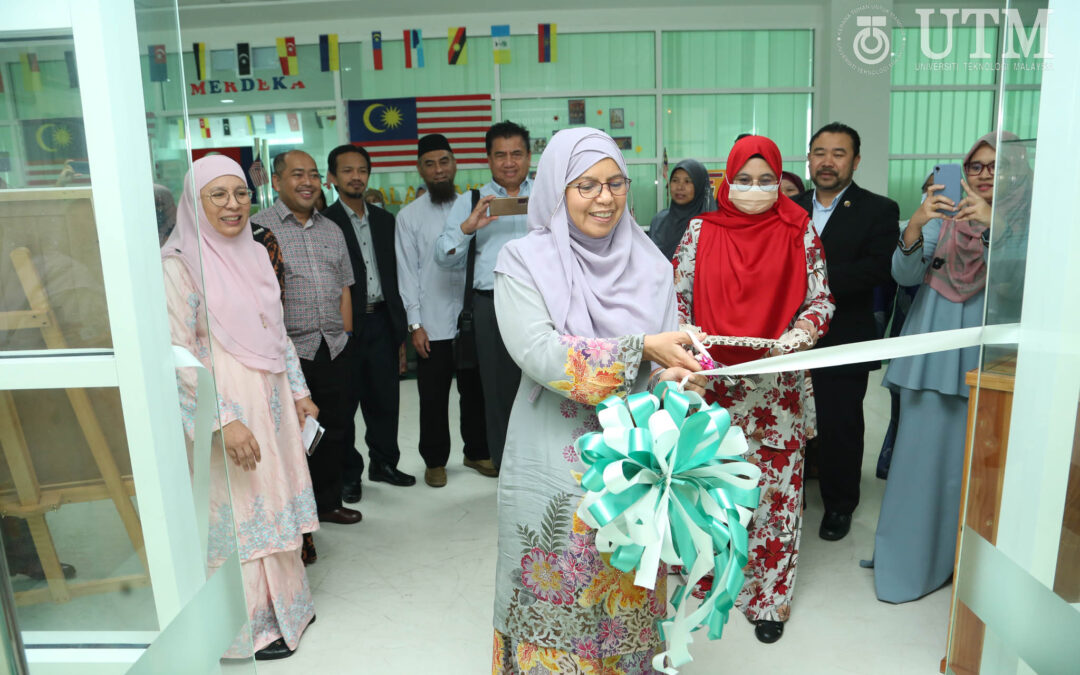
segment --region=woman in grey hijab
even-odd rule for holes
[[[699,214],[715,210],[716,204],[706,167],[695,159],[684,159],[678,163],[672,172],[669,184],[669,192],[671,196],[669,207],[656,214],[650,223],[649,236],[668,260],[672,259],[678,245],[686,231],[690,219]]]

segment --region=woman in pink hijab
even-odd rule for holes
[[[211,571],[222,565],[238,545],[252,634],[240,636],[225,656],[247,658],[253,652],[258,660],[285,658],[293,653],[306,626],[314,619],[314,607],[300,552],[303,533],[318,529],[318,519],[301,436],[304,419],[319,414],[309,395],[292,342],[286,335],[278,283],[265,248],[252,239],[248,223],[251,195],[239,164],[226,157],[214,154],[195,161],[184,183],[175,228],[161,249],[172,342],[189,350],[214,374],[225,453],[212,453],[208,561]],[[189,437],[193,433],[195,377],[190,371],[180,371],[179,384],[183,421]]]

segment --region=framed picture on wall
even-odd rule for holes
[[[610,108],[610,129],[624,129],[624,108]]]
[[[569,99],[568,104],[569,124],[585,124],[585,99]]]
[[[531,154],[538,155],[542,153],[546,147],[548,140],[546,137],[531,137]]]
[[[633,150],[634,146],[633,147],[632,137],[628,136],[621,136],[617,137],[613,137],[613,139],[617,145],[621,150]]]

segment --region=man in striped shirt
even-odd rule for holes
[[[320,190],[321,177],[311,156],[302,151],[294,150],[277,155],[273,162],[272,186],[279,196],[272,205],[252,217],[251,223],[268,228],[278,240],[285,268],[284,315],[287,331],[295,346],[313,400],[320,409],[319,421],[326,430],[322,440],[308,460],[319,518],[326,522],[349,524],[361,521],[360,512],[342,506],[341,495],[347,430],[350,422],[350,386],[346,378],[354,371],[350,344],[352,317],[349,287],[355,282],[343,234],[334,223],[314,209]]]

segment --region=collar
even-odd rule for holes
[[[290,223],[303,229],[306,228],[308,223],[314,224],[316,217],[319,215],[317,210],[313,210],[312,214],[306,222],[300,222],[289,208],[278,196],[270,208],[282,223]]]
[[[508,197],[508,192],[503,186],[492,179],[488,184],[495,194],[501,197]],[[528,176],[526,178],[519,187],[519,197],[523,191],[524,192],[531,194],[532,179]]]
[[[369,213],[369,208],[365,208],[363,216],[359,216],[342,200],[338,200],[351,221],[357,222],[358,225],[363,226],[368,225],[369,221],[368,217]]]
[[[812,194],[812,202],[814,210],[831,213],[836,207],[841,200],[846,191],[854,185],[854,181],[852,181],[834,197],[829,207],[826,207],[821,204],[817,198],[816,186]]]

